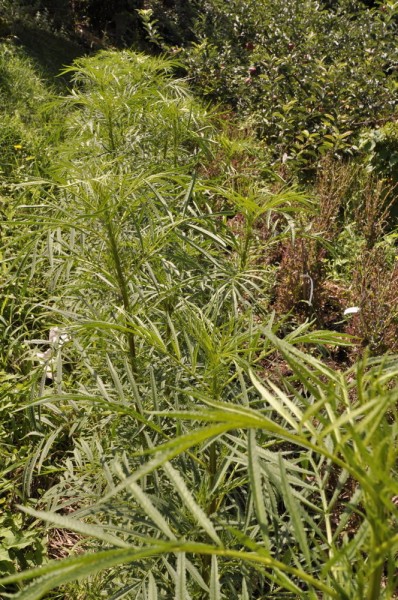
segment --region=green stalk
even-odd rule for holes
[[[107,117],[108,124],[108,128],[110,147],[110,151],[113,152],[115,151],[116,147],[113,130],[113,125],[112,118],[109,114]]]
[[[209,471],[211,478],[211,485],[213,488],[214,482],[215,484],[215,479],[217,472],[217,453],[216,442],[213,442],[210,447],[209,452]],[[215,511],[210,511],[209,514],[213,514],[211,513]]]
[[[382,575],[383,577],[384,564],[379,558],[377,549],[379,548],[380,542],[373,526],[372,530],[371,549],[372,547],[371,560],[371,564],[375,564],[377,565],[372,572],[370,576],[369,588],[367,593],[366,600],[376,600],[380,599]]]
[[[214,441],[209,448],[209,454],[208,471],[210,475],[210,490],[214,487],[215,480],[217,472],[217,451],[216,442]],[[202,558],[202,576],[206,584],[209,585],[211,577],[211,555],[203,555]],[[210,501],[207,506],[206,512],[209,516],[215,513],[217,508],[218,499],[214,494],[213,497]],[[205,600],[205,596],[203,596],[203,600]]]
[[[113,261],[116,272],[116,276],[123,306],[125,313],[130,314],[131,310],[131,306],[128,292],[127,283],[123,271],[115,235],[112,224],[111,218],[108,211],[106,211],[105,226],[107,232]],[[131,366],[134,373],[137,371],[136,360],[136,349],[134,333],[130,332],[127,335],[127,339],[129,350],[129,354]]]
[[[380,597],[381,587],[381,583],[383,572],[383,564],[380,564],[372,573],[370,579],[370,584],[367,595],[367,600],[378,600]]]
[[[248,214],[246,217],[246,227],[244,243],[240,262],[240,266],[241,270],[244,270],[246,266],[250,247],[252,239],[253,221],[252,216]]]

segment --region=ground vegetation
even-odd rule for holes
[[[398,331],[396,51],[397,4],[393,2],[233,2],[98,2],[16,3],[0,1],[0,57],[0,276],[0,595],[17,600],[138,599],[212,600],[262,598],[372,600],[397,598],[396,556],[398,548],[397,421]],[[117,14],[125,14],[128,29],[117,31]]]

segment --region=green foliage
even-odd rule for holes
[[[124,565],[125,591],[155,585],[170,595],[170,585],[182,590],[182,597],[194,597],[209,585],[212,597],[217,597],[219,581],[223,590],[240,590],[242,575],[251,596],[267,593],[274,597],[288,589],[293,597],[307,596],[316,598],[320,591],[325,598],[390,598],[395,586],[395,556],[397,541],[397,508],[393,501],[398,491],[394,474],[396,456],[395,391],[390,387],[397,375],[396,363],[362,363],[345,375],[334,372],[288,343],[277,339],[269,330],[263,333],[289,363],[294,374],[285,387],[279,387],[269,381],[261,383],[252,375],[252,384],[243,376],[237,384],[235,401],[216,401],[197,389],[185,390],[185,411],[158,413],[156,418],[203,423],[202,427],[191,428],[162,445],[149,450],[153,457],[134,469],[134,455],[111,461],[107,466],[109,487],[88,510],[81,510],[71,517],[25,509],[28,514],[104,541],[115,548],[51,564],[41,569],[3,579],[3,583],[35,579],[17,598],[39,598],[56,585],[95,573],[101,569]],[[191,479],[207,460],[206,447],[210,449],[217,443],[217,477],[209,490],[215,509],[206,516],[184,483],[192,489],[198,489]],[[107,526],[100,527],[84,523],[81,518],[88,514],[106,517],[111,520]],[[200,557],[213,556],[210,569],[205,568],[199,576]],[[247,498],[231,493],[232,476],[239,479],[239,489]],[[242,573],[231,574],[228,564],[242,564]],[[291,392],[294,378],[302,383],[302,391]],[[148,568],[157,573],[157,583],[147,579]],[[249,576],[251,564],[258,567],[258,574]],[[204,526],[214,543],[199,532]],[[197,398],[194,405],[188,399],[192,393]],[[175,568],[172,554],[179,554]],[[130,562],[136,563],[133,570],[127,568]],[[167,504],[162,498],[167,489]],[[142,560],[146,571],[141,573]],[[174,469],[167,461],[173,459]]]
[[[0,573],[3,575],[9,572],[15,572],[15,564],[24,569],[35,566],[43,562],[44,546],[41,534],[33,529],[22,529],[24,519],[21,514],[13,515],[9,513],[3,513],[0,522],[0,538],[1,542],[0,559]]]
[[[197,0],[186,0],[182,2],[179,0],[151,0],[146,3],[146,7],[152,9],[155,20],[157,20],[160,33],[166,44],[171,45],[184,45],[195,39],[195,32],[194,23],[198,15],[203,13],[206,8],[202,3]]]
[[[311,159],[319,153],[352,151],[359,131],[366,124],[378,123],[379,119],[393,115],[396,98],[396,26],[389,14],[379,9],[365,9],[355,2],[340,2],[329,11],[313,0],[298,2],[250,2],[211,0],[206,3],[206,14],[198,23],[196,30],[200,40],[187,51],[187,66],[196,86],[205,96],[230,104],[270,145],[276,157]]]
[[[149,170],[155,164],[158,173],[164,168],[184,163],[193,168],[198,160],[198,153],[210,151],[208,137],[211,133],[211,126],[203,120],[206,113],[190,95],[185,82],[170,78],[178,63],[162,58],[154,58],[125,51],[118,53],[103,52],[89,59],[79,59],[67,72],[72,73],[76,87],[69,99],[68,105],[83,108],[80,112],[71,114],[71,124],[75,138],[72,143],[70,132],[67,144],[75,156],[74,162],[83,161],[85,170],[91,156],[95,164],[117,158],[123,170],[133,161],[136,172],[142,167]]]
[[[43,135],[39,135],[36,128],[40,122],[45,126],[45,121],[39,112],[38,107],[49,97],[49,93],[37,74],[31,62],[23,51],[15,49],[10,43],[1,43],[0,48],[0,95],[2,122],[0,137],[0,146],[1,150],[0,167],[4,175],[18,174],[17,177],[35,174],[35,163],[40,157],[42,151]]]
[[[47,105],[40,113],[40,160],[34,172],[23,172],[25,144],[35,137],[34,121],[25,116],[16,92],[8,108],[4,147],[21,145],[15,162],[8,158],[2,211],[1,310],[0,450],[5,459],[0,472],[0,494],[4,515],[0,537],[4,547],[1,586],[16,599],[61,598],[171,598],[193,600],[230,598],[338,598],[342,600],[388,600],[397,588],[396,561],[398,538],[396,465],[397,453],[397,357],[363,358],[353,365],[340,367],[330,359],[335,351],[352,352],[352,337],[316,328],[308,319],[294,328],[285,313],[276,318],[274,312],[276,256],[290,248],[292,262],[281,260],[278,271],[301,278],[301,296],[312,311],[322,295],[303,294],[303,273],[322,290],[328,267],[361,295],[362,324],[351,332],[364,338],[372,316],[377,324],[368,343],[375,354],[394,347],[381,333],[385,323],[394,334],[397,317],[387,301],[396,295],[395,233],[385,234],[388,218],[384,185],[350,164],[324,159],[311,195],[286,182],[283,173],[270,175],[252,140],[217,132],[216,116],[193,98],[186,81],[175,79],[178,61],[135,53],[107,51],[77,61],[65,71],[73,81],[69,95],[49,102],[44,88],[37,87]],[[335,19],[316,10],[312,19],[307,1],[300,12],[306,25]],[[28,123],[25,141],[14,144],[20,118]],[[244,39],[235,52],[261,52]],[[257,18],[276,20],[278,13],[261,11]],[[14,75],[8,79],[13,95],[20,82]],[[349,254],[361,252],[362,271]],[[249,2],[248,25],[257,16]],[[17,55],[5,69],[17,71]],[[382,288],[382,274],[388,272],[391,282]],[[287,296],[291,287],[278,287]]]
[[[370,169],[375,171],[380,177],[389,178],[395,185],[397,182],[398,149],[398,122],[389,122],[378,128],[363,132],[360,139],[359,149],[364,153]]]
[[[258,244],[253,228],[259,218],[284,219],[311,206],[304,195],[289,189],[277,193],[253,187],[249,197],[211,185],[192,174],[217,143],[205,112],[192,100],[184,84],[167,75],[174,63],[127,53],[103,53],[94,58],[81,60],[73,68],[75,89],[61,110],[68,115],[62,133],[63,141],[51,155],[50,179],[16,185],[18,221],[7,221],[15,246],[24,249],[9,260],[9,281],[20,281],[24,274],[39,279],[47,294],[47,323],[61,323],[71,332],[72,345],[52,347],[47,359],[32,369],[32,396],[22,407],[32,418],[29,436],[36,440],[24,471],[23,499],[33,499],[38,491],[39,476],[55,462],[54,473],[62,473],[57,484],[44,495],[54,507],[63,499],[83,507],[94,494],[104,492],[114,476],[99,466],[106,456],[115,455],[115,477],[123,480],[132,441],[139,452],[181,433],[180,426],[163,429],[163,421],[148,415],[147,409],[173,410],[187,403],[185,389],[195,396],[199,391],[216,400],[235,396],[239,370],[264,359],[273,349],[267,344],[260,350],[261,331],[254,321],[262,322],[268,299],[268,267],[255,264]],[[166,477],[148,483],[148,490],[131,483],[132,500],[125,501],[144,523],[147,509],[157,527],[172,540],[175,536],[153,496],[160,498],[174,487],[177,491],[175,509],[187,534],[194,527],[218,542],[219,535],[208,517],[219,508],[216,494],[210,490],[216,485],[218,448],[213,444],[203,458],[191,463],[193,482],[186,481],[178,468],[164,466]],[[178,562],[179,582],[165,584],[185,593],[185,568],[191,569],[200,588],[210,585],[216,598],[218,594],[217,560],[202,565]],[[223,215],[212,210],[210,201],[222,197],[245,214],[246,232],[242,240],[236,240]],[[19,359],[34,361],[35,337],[31,333],[24,342],[33,349]],[[40,342],[44,357],[48,334],[42,325]],[[53,378],[53,387],[46,391],[45,376]],[[138,585],[146,585],[144,571],[139,574]],[[104,427],[111,427],[112,435],[103,437]],[[228,475],[228,487],[240,497]],[[151,535],[152,525],[148,523],[142,533]],[[93,422],[100,435],[92,438]],[[121,579],[130,586],[128,572]],[[100,535],[104,542],[117,538]],[[75,365],[68,374],[68,363]],[[98,491],[85,493],[93,486]]]

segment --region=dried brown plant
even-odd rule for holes
[[[353,274],[353,280],[351,288],[351,302],[360,307],[360,310],[351,321],[348,332],[358,336],[362,341],[362,346],[368,346],[371,352],[378,355],[390,351],[398,351],[398,261],[391,265],[387,265],[385,248],[376,245],[373,249],[364,251]]]

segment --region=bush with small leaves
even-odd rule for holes
[[[296,2],[272,1],[206,0],[207,13],[197,23],[196,32],[199,40],[186,51],[186,61],[190,76],[202,95],[230,105],[268,142],[276,159],[311,161],[320,153],[333,152],[338,154],[354,152],[358,134],[365,125],[375,125],[392,116],[396,108],[396,70],[387,65],[396,65],[398,61],[396,41],[396,22],[392,17],[398,10],[392,2],[387,12],[379,8],[369,9],[354,0],[336,2],[332,11],[315,0]]]

